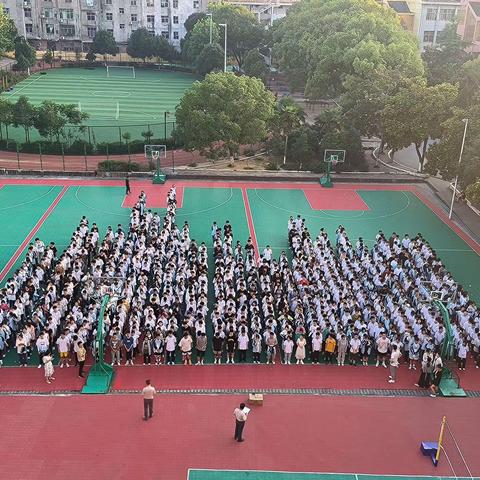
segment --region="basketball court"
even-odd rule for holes
[[[479,372],[471,367],[462,373],[462,385],[468,398],[432,398],[412,386],[419,374],[401,367],[397,384],[388,384],[385,368],[294,365],[151,366],[117,367],[109,395],[79,395],[84,382],[70,369],[55,369],[56,382],[48,386],[37,367],[15,368],[16,354],[10,353],[0,371],[0,406],[3,434],[0,438],[2,477],[9,478],[136,479],[201,480],[388,480],[480,477],[478,434]],[[234,237],[243,243],[251,236],[260,253],[268,243],[276,256],[283,250],[288,251],[287,223],[290,216],[302,215],[312,235],[324,227],[332,240],[339,224],[344,225],[352,242],[361,237],[371,246],[380,228],[388,238],[394,232],[414,236],[421,231],[458,281],[479,301],[480,246],[448,219],[446,213],[434,204],[427,188],[421,185],[339,184],[325,190],[317,183],[274,182],[176,181],[179,226],[188,220],[191,237],[211,247],[211,224],[231,221]],[[0,283],[22,262],[28,244],[37,236],[46,243],[54,240],[60,252],[67,244],[82,215],[98,225],[101,236],[108,225],[129,225],[129,210],[142,190],[146,192],[148,208],[163,214],[166,194],[173,182],[154,185],[150,180],[131,180],[132,193],[127,197],[123,180],[108,180],[1,178],[0,183]],[[239,444],[233,440],[233,409],[253,391],[265,393],[263,406],[253,406],[245,430],[246,442]],[[420,451],[421,441],[437,441],[442,416],[447,415],[454,436],[446,436],[444,447],[449,459],[443,456],[437,468]],[[160,392],[155,401],[155,416],[148,422],[142,421],[142,400],[139,392],[148,377]]]

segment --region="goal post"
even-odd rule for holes
[[[111,78],[111,74],[116,71],[115,69],[125,70],[129,70],[131,73],[133,78],[135,79],[136,77],[135,67],[133,66],[112,65],[105,65],[106,69],[106,76]]]

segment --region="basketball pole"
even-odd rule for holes
[[[438,463],[440,456],[441,449],[443,448],[443,441],[445,428],[447,420],[446,416],[443,416],[438,441],[437,451],[435,457],[435,464],[439,464]]]

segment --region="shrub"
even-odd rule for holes
[[[109,160],[98,163],[98,171],[113,172],[141,171],[139,163],[134,162],[120,161],[112,160]]]
[[[275,161],[269,161],[265,167],[266,170],[277,171],[280,169],[278,165]]]
[[[469,201],[476,207],[480,206],[480,180],[478,180],[474,183],[473,183],[467,187],[466,192],[466,196]]]

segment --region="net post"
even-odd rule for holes
[[[438,441],[437,451],[435,457],[435,465],[437,465],[440,457],[440,452],[443,447],[443,442],[444,432],[447,420],[446,416],[443,416]]]

